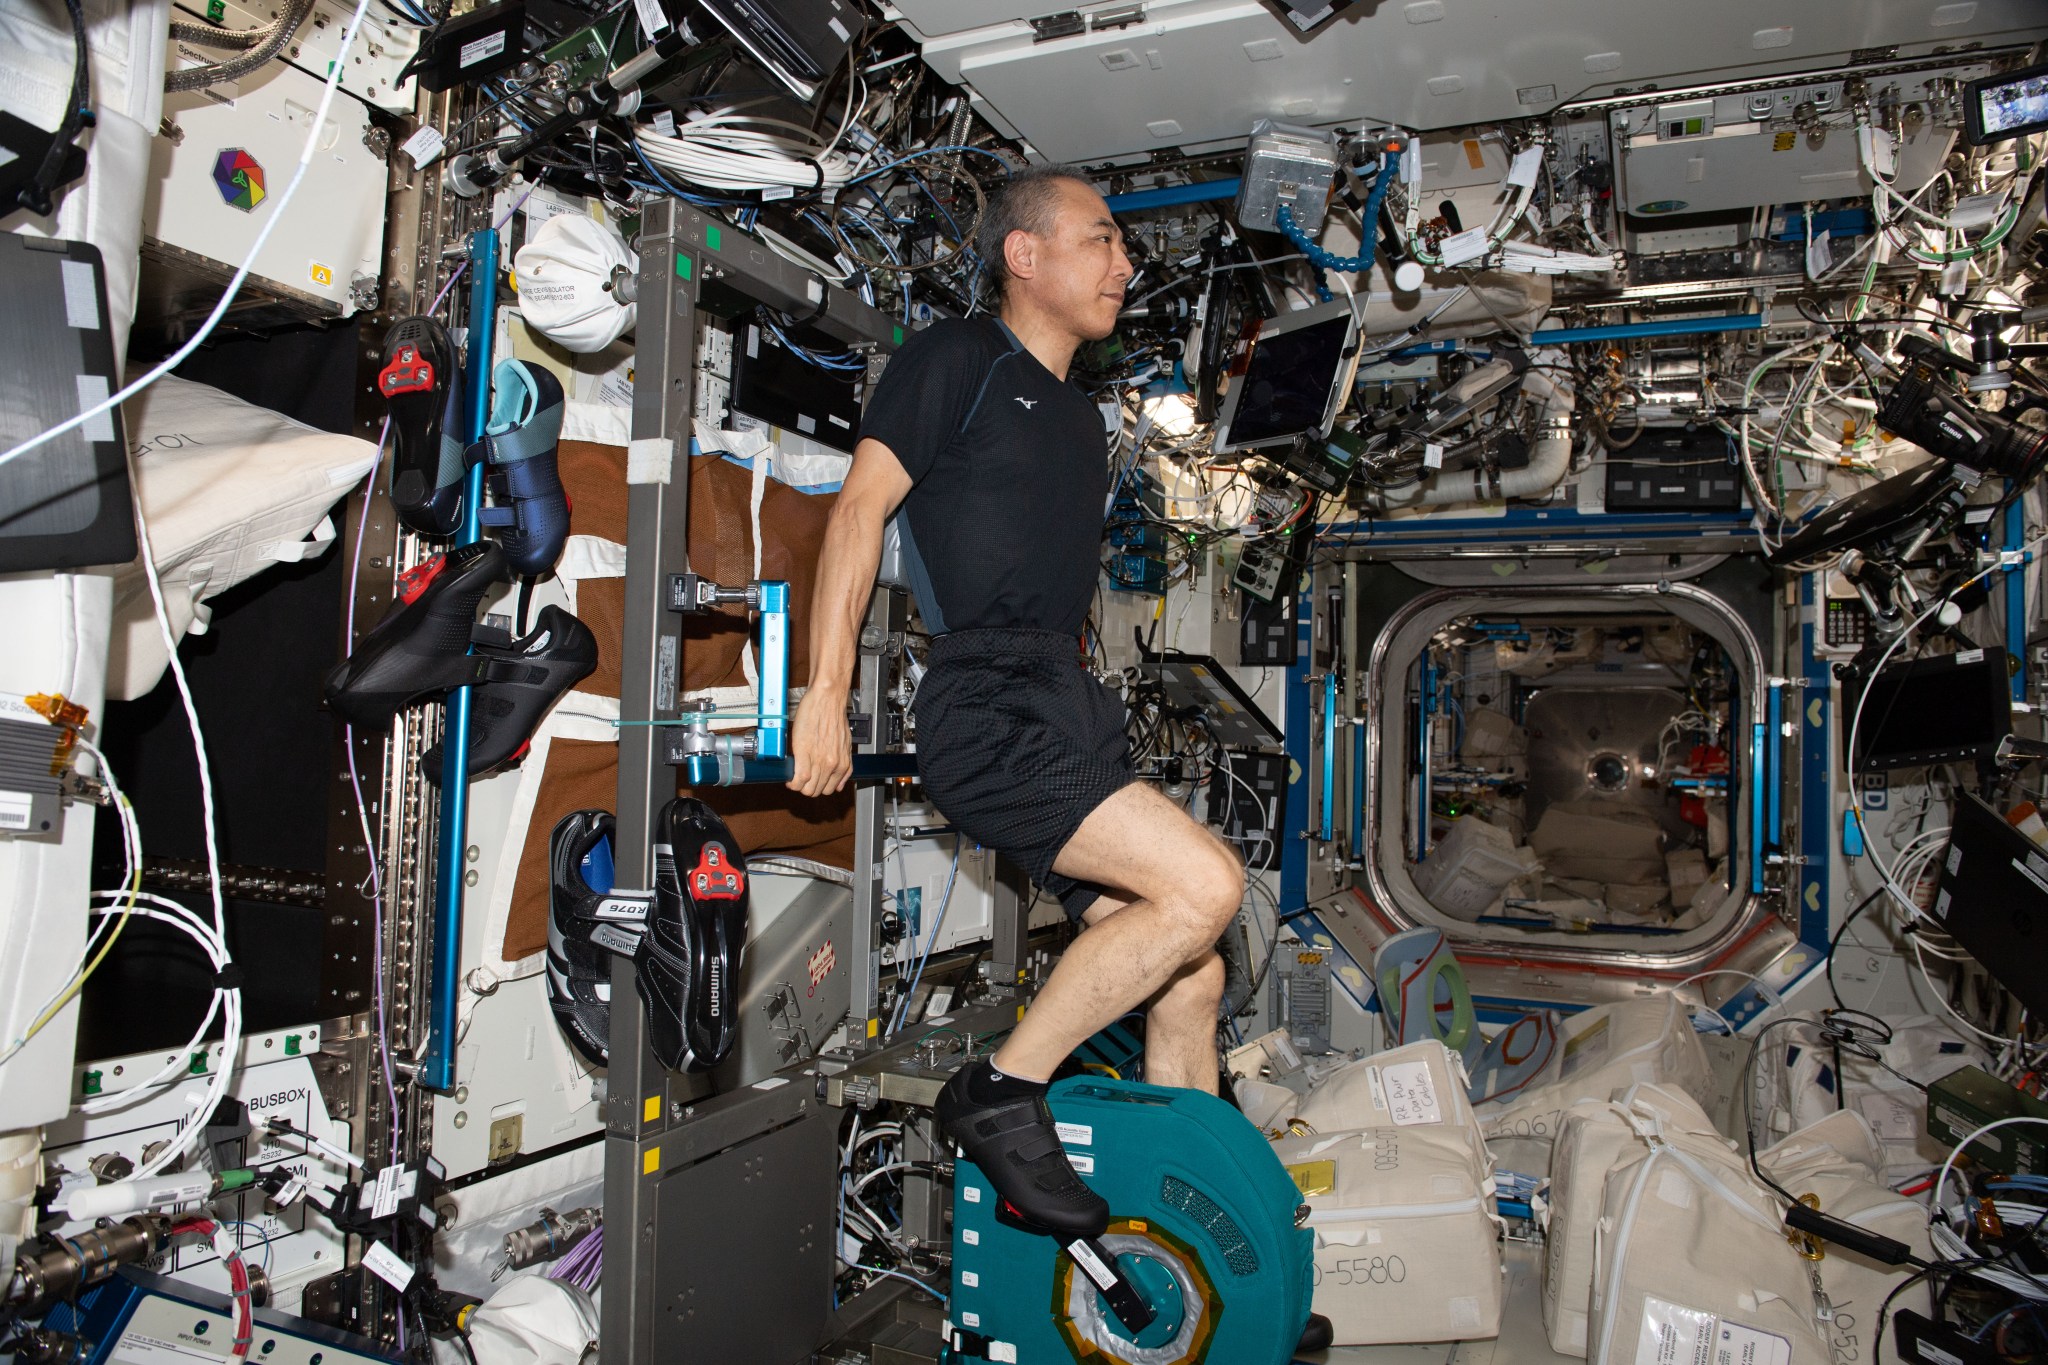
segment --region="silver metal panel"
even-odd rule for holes
[[[1582,801],[1648,814],[1676,838],[1683,839],[1692,829],[1681,820],[1668,788],[1643,781],[1643,767],[1655,764],[1660,732],[1667,721],[1687,709],[1683,696],[1669,689],[1611,690],[1548,687],[1529,701],[1525,723],[1529,731],[1527,822],[1532,829],[1552,804]]]
[[[718,1101],[738,1129],[688,1152],[672,1142],[657,1151],[662,1167],[643,1215],[652,1222],[641,1250],[660,1249],[633,1262],[647,1278],[652,1315],[651,1354],[634,1358],[666,1362],[717,1362],[721,1365],[799,1365],[823,1342],[831,1312],[837,1113],[802,1095],[804,1077],[772,1092],[743,1091]],[[709,1138],[717,1124],[708,1115],[701,1125]],[[620,1359],[606,1336],[606,1360]],[[798,1093],[793,1105],[778,1097]]]
[[[1611,110],[1609,117],[1620,160],[1622,202],[1634,213],[1694,213],[1749,206],[1868,195],[1874,186],[1861,167],[1856,137],[1849,127],[1822,129],[1818,138],[1784,126],[1801,103],[1812,102],[1823,112],[1845,109],[1842,80],[1784,85],[1775,89],[1673,103],[1649,102]],[[1922,186],[1938,169],[1954,138],[1950,129],[1923,121],[1900,143],[1896,181],[1903,186]],[[1927,73],[1869,81],[1873,96],[1890,89],[1902,105],[1929,99],[1931,81],[1967,81],[1990,71],[1985,63],[1941,67]],[[1685,110],[1712,111],[1700,121],[1701,133],[1686,134]],[[1751,118],[1751,100],[1771,111],[1765,120]]]
[[[848,935],[854,895],[848,888],[818,881],[806,887],[748,946],[737,979],[742,1022],[734,1054],[714,1073],[721,1091],[753,1083],[788,1065],[810,1059],[842,1021],[849,1005],[852,959]]]
[[[1654,81],[1664,87],[1774,75],[1845,61],[1858,50],[1896,46],[1901,56],[1927,55],[1938,45],[2030,41],[2048,30],[2041,7],[2030,0],[1978,0],[1974,7],[1916,0],[1785,7],[1760,0],[1711,5],[1614,4],[1601,0],[1424,0],[1361,6],[1304,40],[1259,0],[1166,0],[1146,5],[1143,23],[1038,43],[1029,23],[997,21],[962,33],[963,19],[998,14],[1006,5],[915,0],[903,10],[926,33],[946,32],[924,45],[925,58],[942,76],[970,84],[985,108],[1053,161],[1087,160],[1245,139],[1259,117],[1317,125],[1380,121],[1424,131],[1548,113],[1560,104]]]

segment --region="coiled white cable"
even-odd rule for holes
[[[837,190],[849,182],[853,173],[853,160],[801,126],[781,120],[752,116],[728,108],[677,124],[673,137],[643,127],[638,135],[642,153],[660,168],[706,188],[734,191],[787,189],[796,190]]]

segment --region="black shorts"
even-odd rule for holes
[[[1046,630],[989,629],[952,632],[936,638],[913,704],[921,780],[934,806],[967,835],[1019,865],[1076,920],[1108,888],[1062,876],[1051,867],[1070,837],[1103,800],[1134,780],[1124,729],[1126,714],[1121,698],[1081,667],[1073,637]]]

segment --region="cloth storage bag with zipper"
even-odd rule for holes
[[[1426,1084],[1438,1120],[1476,1131],[1475,1111],[1468,1097],[1469,1079],[1461,1057],[1439,1042],[1424,1040],[1344,1064],[1314,1084],[1289,1115],[1319,1134],[1405,1125],[1409,1124],[1408,1089]]]
[[[1581,1100],[1565,1109],[1550,1168],[1550,1183],[1539,1218],[1545,1230],[1542,1318],[1553,1350],[1582,1358],[1587,1353],[1596,1239],[1608,1173],[1631,1153],[1643,1151],[1644,1143],[1630,1115],[1653,1117],[1669,1132],[1681,1132],[1713,1142],[1719,1139],[1711,1120],[1694,1098],[1680,1089],[1641,1083],[1616,1093],[1612,1100]]]
[[[1921,1087],[1967,1066],[1990,1067],[1989,1055],[1977,1044],[1957,1038],[1953,1025],[1931,1016],[1919,1015],[1890,1020],[1891,1039],[1875,1046],[1882,1063],[1845,1050],[1839,1056],[1810,1029],[1789,1029],[1779,1033],[1759,1060],[1757,1116],[1768,1132],[1759,1137],[1772,1141],[1806,1128],[1841,1108],[1862,1113],[1883,1144],[1886,1158],[1879,1175],[1891,1184],[1944,1159],[1949,1146],[1926,1134],[1926,1096]]]
[[[1274,1147],[1311,1208],[1306,1224],[1315,1237],[1313,1307],[1332,1321],[1337,1345],[1356,1345],[1470,1339],[1498,1335],[1503,1291],[1498,1219],[1491,1209],[1493,1183],[1483,1141],[1473,1124],[1461,1064],[1441,1043],[1425,1042],[1383,1053],[1346,1068],[1317,1091],[1327,1107],[1303,1115],[1319,1131],[1278,1141]],[[1376,1120],[1348,1131],[1326,1131],[1332,1109]]]
[[[1832,1347],[1821,1331],[1809,1265],[1785,1238],[1782,1201],[1764,1187],[1725,1140],[1675,1131],[1653,1116],[1630,1110],[1630,1123],[1643,1142],[1638,1154],[1619,1165],[1605,1180],[1596,1237],[1588,1360],[1594,1365],[1829,1365]]]
[[[1883,1181],[1888,1159],[1887,1145],[1860,1112],[1847,1110],[1832,1112],[1760,1153],[1759,1165],[1793,1197],[1815,1196],[1821,1210],[1871,1232],[1903,1242],[1922,1260],[1933,1259],[1925,1206],[1895,1193]],[[1913,1273],[1911,1266],[1887,1266],[1830,1243],[1816,1265],[1832,1312],[1827,1327],[1839,1365],[1850,1365],[1866,1356],[1879,1309],[1888,1295]],[[1893,1312],[1906,1308],[1931,1313],[1932,1286],[1906,1291],[1893,1301]]]
[[[1712,1069],[1691,1021],[1693,1010],[1706,1008],[1692,988],[1680,988],[1589,1009],[1562,1021],[1550,1075],[1510,1100],[1478,1106],[1478,1119],[1499,1168],[1534,1175],[1547,1171],[1564,1110],[1578,1100],[1606,1101],[1617,1091],[1637,1083],[1652,1083],[1684,1091],[1704,1105],[1710,1096]]]

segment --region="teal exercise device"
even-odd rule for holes
[[[1113,1221],[1100,1242],[1154,1311],[1153,1321],[1134,1336],[1057,1240],[999,1216],[997,1195],[979,1169],[962,1159],[955,1174],[950,1360],[1105,1365],[1288,1365],[1310,1314],[1313,1235],[1295,1221],[1306,1210],[1299,1190],[1264,1137],[1235,1108],[1206,1093],[1089,1076],[1060,1082],[1049,1093],[1065,1149],[1086,1182],[1109,1202]]]

